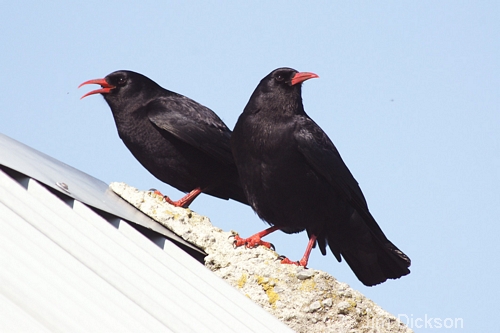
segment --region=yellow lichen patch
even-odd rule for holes
[[[314,290],[316,286],[316,282],[312,279],[308,279],[306,280],[305,280],[301,283],[300,290],[309,292]]]
[[[357,302],[351,299],[352,300],[347,300],[347,301],[350,305],[349,309],[351,310],[355,308],[357,306]]]
[[[351,300],[346,300],[343,302],[343,306],[340,308],[339,309],[339,313],[346,314],[353,311],[356,308],[357,304],[355,301]],[[348,305],[348,306],[345,305],[349,304]],[[346,303],[348,304],[345,304]]]
[[[265,278],[261,276],[257,276],[257,282],[263,289],[268,297],[268,300],[270,304],[273,308],[276,308],[276,303],[279,299],[279,295],[274,290],[274,285],[276,284],[277,280],[278,279],[273,279]]]
[[[245,274],[244,272],[238,280],[237,285],[238,283],[238,288],[241,288],[246,284],[247,280],[248,277],[246,273]]]

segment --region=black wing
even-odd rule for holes
[[[298,145],[298,149],[315,171],[322,176],[335,188],[337,192],[342,193],[349,202],[355,203],[353,206],[358,209],[368,209],[366,201],[357,182],[345,164],[333,143],[324,132],[311,118],[301,117],[298,121],[294,136]]]
[[[148,116],[151,122],[158,127],[174,135],[178,138],[226,164],[234,164],[230,146],[230,142],[231,132],[219,117],[210,109],[182,95],[175,95],[157,99],[151,102],[148,106],[149,112]]]
[[[389,278],[398,278],[409,273],[410,260],[406,255],[387,239],[383,232],[369,211],[365,199],[357,182],[348,169],[334,145],[321,128],[310,119],[303,117],[297,123],[295,135],[299,150],[313,169],[327,181],[338,193],[342,193],[350,204],[357,212],[350,217],[350,230],[356,232],[355,247],[339,248],[334,241],[335,237],[328,238],[328,244],[336,257],[340,262],[340,253],[344,257],[359,279],[366,285],[374,285],[382,282]],[[365,237],[367,227],[376,238]],[[324,255],[325,242],[319,244]],[[376,263],[373,258],[377,258]]]

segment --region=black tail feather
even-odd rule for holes
[[[362,218],[355,210],[348,224],[343,229],[339,234],[339,230],[331,231],[328,236],[328,243],[332,252],[338,259],[340,254],[342,256],[360,281],[367,286],[372,286],[383,282],[389,279],[396,279],[401,277],[410,273],[409,269],[411,262],[409,258],[391,242],[387,239],[369,213]],[[374,224],[378,228],[371,228]],[[348,237],[342,237],[348,234]],[[370,219],[367,223],[366,219]]]

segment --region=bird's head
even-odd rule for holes
[[[301,84],[308,79],[320,77],[317,74],[309,72],[299,72],[295,69],[283,67],[274,70],[261,80],[251,97],[246,109],[251,113],[266,110],[272,111],[274,114],[276,110],[281,110],[285,115],[303,111],[301,92]]]
[[[276,91],[282,90],[283,91],[288,91],[297,90],[301,85],[305,81],[312,78],[316,78],[320,77],[317,74],[309,72],[299,72],[295,69],[283,67],[275,70],[262,79],[259,85],[263,90]]]
[[[135,72],[123,70],[116,71],[106,76],[105,78],[89,80],[81,84],[78,88],[88,84],[97,84],[101,85],[101,89],[96,89],[85,94],[80,98],[82,99],[88,96],[96,94],[102,94],[105,99],[109,102],[115,99],[120,99],[125,96],[130,98],[137,94],[144,94],[147,92],[151,92],[155,91],[158,85],[144,75]]]
[[[101,85],[101,89],[93,90],[83,95],[81,98],[82,99],[88,96],[100,93],[101,94],[108,94],[112,92],[119,84],[123,85],[126,83],[126,79],[127,78],[123,77],[119,79],[115,79],[114,72],[104,78],[88,80],[79,85],[78,88],[79,88],[85,85],[92,84],[97,84]]]

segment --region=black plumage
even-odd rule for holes
[[[81,97],[101,93],[111,109],[117,128],[119,136],[136,159],[152,174],[160,180],[184,192],[190,193],[175,203],[166,197],[167,201],[186,208],[200,192],[224,199],[232,199],[247,204],[246,198],[242,190],[230,148],[230,140],[231,132],[219,117],[210,109],[186,97],[163,88],[147,77],[135,72],[122,70],[111,73],[103,79],[90,80],[80,84],[100,84],[102,88],[90,92]]]
[[[319,76],[312,73],[301,73],[289,68],[278,68],[263,78],[251,96],[233,131],[231,146],[242,184],[250,204],[259,216],[274,227],[247,239],[236,238],[235,245],[254,245],[259,243],[260,237],[279,229],[287,233],[295,233],[306,230],[310,238],[308,249],[299,264],[306,266],[311,248],[318,244],[321,251],[325,256],[327,244],[338,261],[343,257],[361,282],[369,286],[400,277],[409,273],[410,259],[388,240],[370,213],[364,197],[358,184],[345,164],[333,143],[320,127],[305,113],[302,102],[301,87],[303,81]]]

